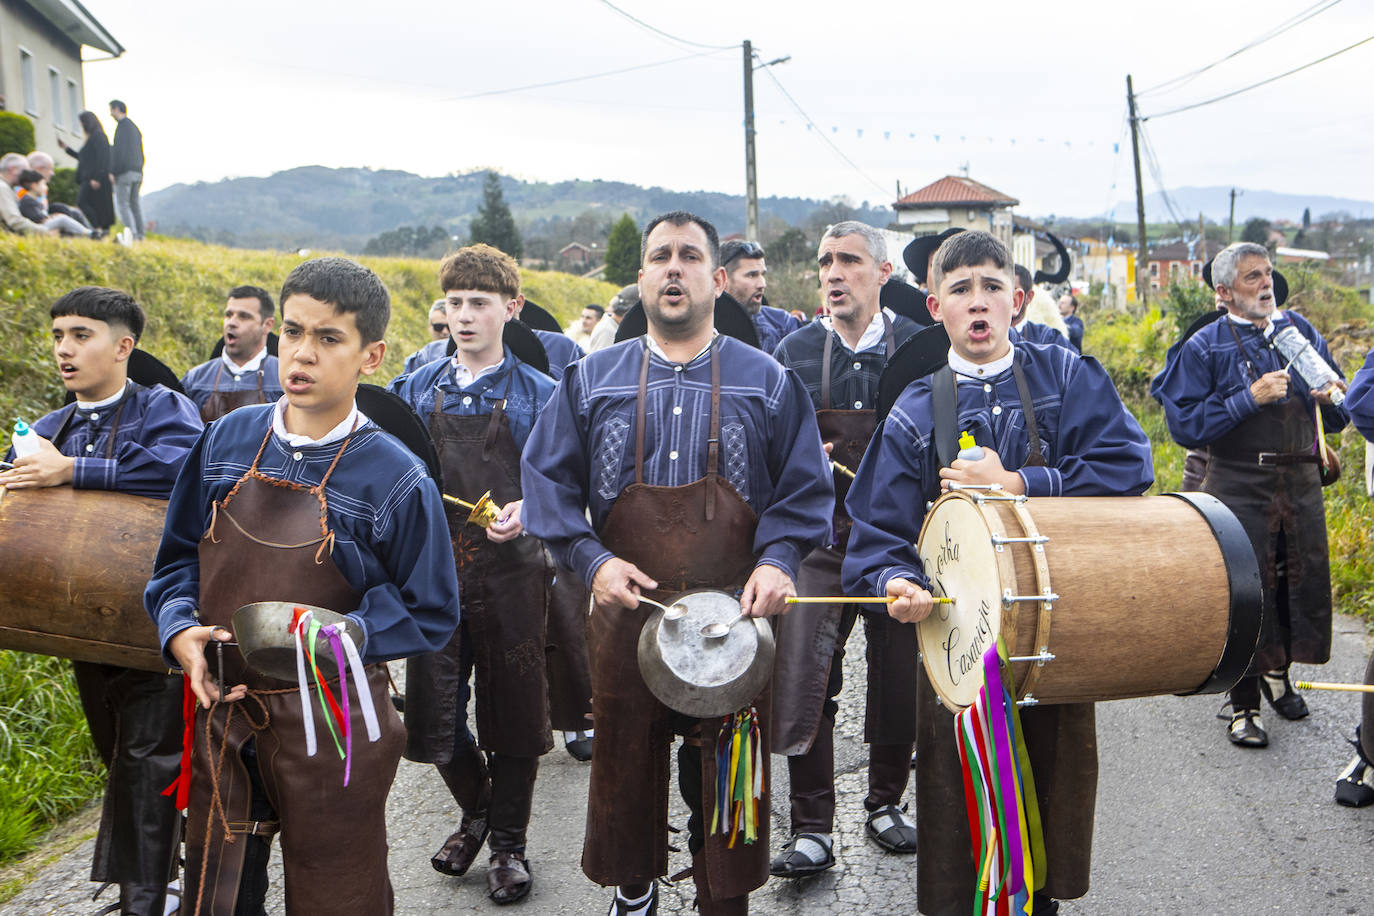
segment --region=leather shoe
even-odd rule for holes
[[[1274,709],[1284,718],[1290,720],[1296,720],[1309,716],[1309,710],[1302,696],[1293,689],[1286,669],[1282,671],[1265,672],[1260,679],[1261,691]]]
[[[1343,806],[1352,807],[1364,807],[1374,803],[1374,767],[1370,767],[1358,753],[1341,773],[1335,788],[1335,801]]]
[[[566,750],[574,759],[580,762],[589,762],[593,756],[594,737],[580,730],[575,732],[564,732]]]
[[[870,813],[866,823],[867,832],[879,846],[891,852],[904,854],[915,853],[917,849],[916,827],[906,813],[905,807],[888,804]]]
[[[771,875],[784,878],[798,878],[818,873],[835,866],[832,842],[828,838],[818,834],[802,832],[794,835],[770,864],[769,870]]]
[[[458,831],[451,835],[440,850],[431,859],[431,863],[435,870],[446,875],[456,877],[464,875],[470,868],[487,837],[489,830],[486,812],[474,817],[464,816]]]
[[[1234,712],[1228,729],[1228,738],[1235,746],[1250,748],[1264,748],[1269,744],[1268,736],[1261,723],[1259,709],[1243,709]]]
[[[501,850],[492,854],[487,878],[490,898],[497,904],[507,904],[516,902],[528,895],[532,885],[532,876],[525,855],[520,852]]]

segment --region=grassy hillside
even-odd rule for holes
[[[141,346],[164,361],[179,374],[207,358],[220,333],[220,314],[228,288],[248,282],[277,292],[290,269],[302,259],[294,255],[226,249],[185,241],[151,241],[134,248],[52,239],[24,239],[0,233],[0,427],[6,438],[15,418],[34,419],[62,404],[64,392],[53,366],[48,309],[58,296],[79,285],[107,285],[130,291],[144,307],[150,317]],[[46,828],[99,794],[105,776],[89,740],[68,665],[57,659],[0,650],[0,864],[27,850]],[[409,259],[361,259],[384,279],[393,297],[387,356],[376,380],[384,382],[399,371],[405,357],[429,339],[427,313],[438,292],[436,263]],[[555,273],[525,273],[525,293],[568,324],[587,302],[607,302],[618,287]]]

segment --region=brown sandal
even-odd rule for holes
[[[464,875],[475,860],[489,833],[489,828],[486,813],[475,817],[464,817],[457,832],[451,835],[440,850],[431,859],[431,863],[435,870],[445,875],[456,877]]]

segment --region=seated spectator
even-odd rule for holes
[[[24,217],[49,229],[56,229],[61,235],[94,238],[96,232],[68,215],[49,213],[47,199],[48,185],[46,179],[37,171],[28,168],[19,174],[19,210]]]
[[[15,187],[18,183],[20,173],[26,170],[27,160],[23,155],[16,153],[9,153],[0,158],[0,222],[7,230],[19,234],[40,234],[55,231],[55,227],[49,227],[25,217],[20,209]]]
[[[28,168],[39,173],[51,185],[55,172],[55,164],[53,159],[49,154],[37,150],[28,155]],[[49,201],[48,208],[51,213],[68,215],[90,229],[91,225],[85,214],[78,207],[55,201]],[[102,231],[94,237],[101,237],[106,233]]]

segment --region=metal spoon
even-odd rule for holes
[[[742,620],[746,619],[746,615],[742,612],[727,623],[714,623],[703,626],[700,632],[702,636],[711,639],[717,639],[725,637],[733,626]]]
[[[639,598],[640,602],[650,604],[663,610],[664,612],[664,619],[672,621],[680,619],[688,614],[688,608],[684,605],[679,603],[668,606],[654,600],[641,595]]]

